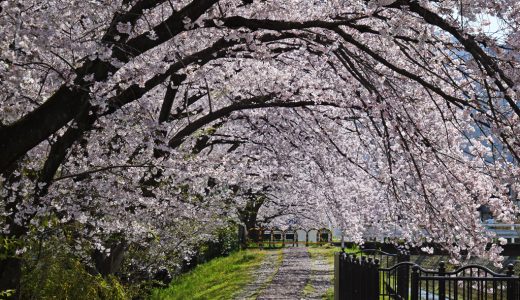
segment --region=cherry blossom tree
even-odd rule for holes
[[[520,141],[518,64],[520,7],[514,0],[474,1],[459,0],[281,1],[196,0],[185,1],[124,0],[120,1],[0,1],[0,28],[6,37],[0,41],[0,139],[3,239],[25,239],[32,227],[45,228],[43,220],[53,215],[61,224],[79,223],[78,253],[86,242],[98,250],[94,258],[114,260],[115,249],[159,243],[158,257],[193,244],[177,234],[187,222],[202,239],[211,235],[200,225],[221,226],[223,214],[235,219],[245,203],[232,187],[254,192],[268,189],[268,197],[275,205],[265,207],[268,216],[276,206],[333,223],[359,243],[372,232],[389,235],[398,233],[398,239],[414,245],[432,241],[441,244],[460,260],[461,250],[500,261],[498,246],[485,250],[490,238],[480,224],[476,209],[485,204],[500,221],[513,222],[516,210],[507,197],[509,188],[518,190]],[[1,263],[0,289],[17,288],[20,263],[14,249]],[[499,34],[486,31],[491,18]]]

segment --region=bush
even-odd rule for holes
[[[207,262],[213,259],[218,257],[227,256],[232,253],[239,250],[240,248],[237,230],[236,226],[230,226],[218,229],[215,234],[216,238],[202,243],[199,247],[195,256],[191,258],[189,262],[186,261],[183,269],[181,272],[183,273],[190,270],[199,264]]]
[[[60,256],[42,258],[32,270],[24,270],[21,285],[22,286],[20,295],[22,299],[126,299],[124,288],[115,277],[111,276],[104,278],[99,275],[94,276],[88,273],[80,262],[72,257]]]
[[[21,299],[112,299],[116,300],[129,298],[125,295],[124,288],[114,276],[104,278],[100,275],[93,275],[88,272],[81,260],[74,255],[70,250],[65,240],[61,237],[51,235],[44,241],[28,241],[27,246],[27,251],[23,256],[23,262],[22,275],[19,295]]]
[[[202,261],[205,262],[217,257],[226,256],[238,250],[240,246],[238,236],[237,230],[235,226],[230,226],[223,228],[219,229],[216,234],[218,239],[209,241],[202,245],[200,253],[202,257]]]

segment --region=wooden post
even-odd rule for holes
[[[264,249],[263,238],[264,233],[262,228],[260,227],[258,230],[259,237],[258,240],[260,248],[260,249]]]

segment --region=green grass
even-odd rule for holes
[[[195,299],[220,299],[224,300],[231,299],[247,284],[252,280],[252,275],[254,271],[261,263],[265,256],[265,252],[260,250],[249,250],[234,253],[227,257],[214,259],[207,263],[197,266],[194,270],[175,279],[167,289],[154,289],[151,298],[153,300]]]
[[[326,293],[323,298],[325,300],[333,300],[334,298],[334,289],[333,287],[329,289],[328,289]]]
[[[306,296],[310,295],[315,292],[316,288],[312,285],[310,281],[309,282],[308,281],[304,287],[303,291],[303,295]]]
[[[276,264],[273,269],[275,270],[262,284],[251,296],[246,299],[251,300],[255,300],[261,292],[265,290],[267,288],[274,278],[283,261],[283,257],[281,249],[277,250],[266,250],[269,251],[276,251],[277,255]]]
[[[340,252],[342,248],[328,245],[324,245],[326,246],[314,247],[308,247],[308,251],[310,254],[311,258],[315,256],[324,257],[325,257],[329,264],[332,265],[334,264],[334,253]],[[345,252],[348,253],[353,253],[358,251],[360,249],[355,249],[345,248]]]
[[[323,245],[325,246],[308,247],[308,251],[312,259],[323,258],[332,266],[334,265],[334,253],[340,252],[342,248],[328,245]],[[332,286],[328,289],[322,299],[330,300],[334,299],[334,277],[332,280]],[[345,248],[345,253],[354,253],[360,250],[357,248]],[[305,289],[310,289],[313,287],[309,287],[308,288],[306,284]]]

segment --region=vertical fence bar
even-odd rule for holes
[[[341,299],[340,294],[340,290],[341,286],[344,286],[344,284],[342,285],[341,277],[342,269],[340,264],[341,254],[342,253],[335,253],[334,256],[334,300],[339,300]]]
[[[374,261],[373,274],[373,280],[375,285],[373,289],[372,299],[377,300],[379,300],[380,294],[380,290],[379,271],[380,263],[378,259],[375,259]]]
[[[355,255],[353,256],[347,256],[347,260],[345,260],[345,264],[347,272],[345,273],[345,277],[348,283],[347,288],[349,288],[345,290],[345,295],[347,295],[348,296],[344,299],[355,299],[357,282],[357,277],[352,275],[357,272],[357,259]]]
[[[345,299],[355,299],[355,295],[356,293],[355,288],[357,284],[356,279],[357,281],[357,277],[352,275],[357,272],[356,267],[356,261],[357,259],[355,255],[351,256],[349,256],[351,255],[347,256],[345,262],[345,266],[346,270],[345,275],[346,280],[349,284],[345,286],[349,289],[345,289],[345,295],[347,295]]]
[[[402,265],[397,268],[397,288],[396,292],[398,296],[402,297],[404,299],[408,299],[409,289],[409,266],[407,265]],[[399,254],[397,258],[397,263],[405,262],[410,261],[410,256],[406,254]]]
[[[366,290],[365,295],[366,299],[372,299],[372,290],[374,289],[374,285],[372,273],[373,262],[371,257],[367,257],[366,264],[364,268],[366,271],[366,279],[365,277],[366,283],[365,288]]]
[[[455,280],[454,283],[454,299],[459,299],[459,280]]]
[[[344,299],[353,299],[354,289],[354,283],[355,279],[351,276],[353,272],[354,264],[354,257],[347,255],[349,256],[345,256],[345,260],[343,262],[345,267],[344,276],[344,280],[346,280],[345,289],[343,290],[343,294],[345,295]]]
[[[359,267],[360,273],[359,271],[360,277],[359,275],[360,281],[358,282],[360,285],[360,290],[359,298],[356,299],[366,299],[367,295],[366,294],[368,277],[367,279],[367,264],[366,257],[362,255]]]
[[[513,264],[509,264],[506,269],[508,269],[506,273],[509,278],[508,278],[506,283],[507,285],[507,300],[517,300],[516,289],[517,283],[517,279],[514,279],[514,275]]]
[[[411,281],[411,300],[419,300],[419,267],[416,265],[415,264],[412,268]]]
[[[446,290],[445,281],[444,277],[446,276],[445,262],[443,261],[442,260],[439,264],[439,281],[438,285],[439,285],[438,289],[439,297],[440,300],[445,300],[446,296]]]

